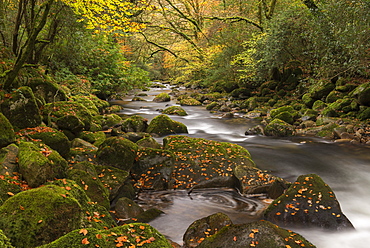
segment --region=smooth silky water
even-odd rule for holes
[[[370,147],[363,145],[339,144],[322,139],[306,137],[278,138],[259,136],[244,136],[245,131],[259,122],[253,120],[240,117],[229,119],[224,119],[220,116],[211,114],[202,106],[183,106],[189,115],[184,117],[172,116],[170,117],[187,125],[189,133],[187,136],[234,143],[247,148],[258,168],[268,171],[272,174],[293,182],[299,175],[311,173],[318,174],[334,191],[344,213],[355,227],[357,231],[326,232],[321,230],[313,230],[289,228],[301,234],[319,248],[370,248]],[[155,228],[172,240],[181,244],[183,235],[186,229],[193,221],[217,212],[224,212],[236,223],[245,223],[257,220],[266,203],[263,198],[241,198],[237,193],[231,190],[210,189],[196,191],[189,196],[184,190],[173,190],[162,192],[145,192],[139,196],[139,202],[143,207],[156,206],[165,212],[164,214],[150,223]],[[146,102],[131,101],[133,96],[128,96],[122,101],[117,101],[113,103],[123,105],[124,109],[121,114],[129,115],[138,114],[150,120],[159,114],[159,110],[171,105],[177,105],[175,101],[160,103],[152,102],[153,97],[161,92],[170,92],[170,88],[151,89],[144,98]]]

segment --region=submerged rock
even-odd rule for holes
[[[342,212],[339,203],[336,198],[334,193],[328,185],[318,176],[314,174],[300,175],[297,180],[289,187],[287,191],[271,203],[264,213],[264,218],[280,226],[314,227],[337,230],[346,229],[352,229],[353,225]]]
[[[232,248],[253,247],[276,248],[285,248],[316,247],[300,235],[296,233],[279,227],[267,221],[257,221],[251,223],[225,226],[217,233],[207,238],[197,247],[200,248],[226,248],[224,247]]]

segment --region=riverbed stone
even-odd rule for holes
[[[272,222],[280,226],[311,227],[316,227],[333,230],[353,229],[353,225],[351,223],[343,213],[332,189],[316,174],[300,175],[295,182],[287,189],[287,191],[271,203],[264,213],[264,219]]]
[[[38,248],[67,248],[74,247],[78,248],[91,247],[138,247],[136,246],[159,248],[172,248],[172,247],[168,240],[154,228],[147,224],[141,223],[131,223],[131,224],[120,226],[106,230],[101,230],[94,228],[79,229],[71,232],[51,243]]]
[[[223,227],[218,233],[207,238],[197,247],[200,248],[206,248],[210,247],[215,248],[222,248],[226,247],[233,248],[250,247],[283,248],[316,247],[300,235],[292,231],[281,228],[267,221],[263,221],[263,220],[245,224],[234,224]]]
[[[187,113],[182,107],[178,106],[171,106],[169,107],[165,109],[164,109],[162,113],[165,114],[171,115],[186,116],[187,114]]]
[[[109,137],[100,145],[97,153],[97,157],[100,161],[109,165],[120,169],[129,171],[133,165],[136,155],[138,148],[136,144],[129,140],[122,137]]]
[[[199,101],[191,97],[187,97],[185,98],[180,100],[179,102],[181,106],[199,106],[203,104]]]
[[[171,100],[171,98],[169,94],[164,92],[161,93],[155,96],[156,97],[152,100],[155,102],[167,102]]]
[[[202,181],[208,180],[215,177],[231,177],[234,173],[234,169],[239,165],[244,165],[250,167],[255,167],[255,165],[248,150],[238,145],[226,142],[221,142],[198,138],[194,138],[178,135],[164,137],[163,142],[164,149],[173,152],[176,157],[176,163],[173,174],[174,188],[190,188]]]
[[[162,114],[153,118],[148,127],[147,130],[148,133],[153,133],[162,136],[170,134],[188,133],[187,127],[182,123],[171,119],[170,117],[164,114]]]
[[[17,145],[15,144],[11,144],[7,146],[0,149],[0,175],[12,175],[19,172],[18,157],[18,153],[19,149]]]
[[[86,131],[82,131],[79,135],[78,139],[79,138],[80,138],[92,144],[97,147],[101,145],[105,140],[106,138],[106,134],[102,131],[94,132]]]
[[[351,92],[351,96],[356,97],[357,97],[358,102],[362,105],[370,107],[370,82],[368,82],[360,85],[355,89]]]
[[[288,123],[282,120],[278,119],[273,119],[265,128],[265,134],[268,136],[276,136],[281,137],[292,136],[294,133],[294,127]]]
[[[116,203],[114,209],[114,214],[116,218],[121,219],[125,219],[134,218],[138,216],[140,214],[144,212],[144,211],[137,203],[130,199],[125,197],[121,197],[123,198],[119,198]]]
[[[71,146],[69,141],[67,137],[64,133],[57,130],[53,128],[40,126],[38,127],[32,128],[28,128],[20,130],[17,135],[24,139],[32,138],[33,139],[38,139],[58,152],[62,157],[66,158],[69,154],[69,153]]]
[[[122,122],[122,118],[118,115],[113,113],[111,114],[107,114],[103,115],[102,126],[105,127],[112,127],[121,123]]]
[[[162,147],[162,145],[157,142],[153,137],[145,137],[136,142],[137,145],[143,147],[158,149],[161,149]]]
[[[30,127],[35,127],[41,125],[42,121],[38,104],[34,95],[31,88],[27,86],[23,86],[12,92],[4,100],[0,105],[1,111],[4,115],[9,121],[16,130],[25,128]]]
[[[224,227],[233,224],[231,220],[226,214],[222,213],[216,213],[198,220],[194,221],[187,229],[183,237],[184,244],[184,248],[193,248],[198,246],[204,239],[213,235],[220,231]]]
[[[148,125],[148,121],[147,119],[143,117],[138,115],[134,115],[124,120],[122,124],[122,131],[125,132],[146,132]]]
[[[19,150],[18,154],[19,162],[19,171],[27,182],[30,187],[37,187],[45,183],[49,180],[53,180],[55,178],[63,178],[65,177],[68,164],[66,160],[56,151],[52,149],[46,145],[42,143],[37,144],[30,142],[21,141],[19,145]]]
[[[6,117],[0,112],[0,148],[4,147],[14,142],[15,140],[15,136],[14,129],[12,125]]]

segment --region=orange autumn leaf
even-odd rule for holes
[[[64,188],[67,190],[71,190],[71,187],[67,186]]]
[[[7,192],[8,195],[13,196],[14,196],[14,193],[10,192]]]
[[[20,205],[20,210],[25,210],[25,208],[24,207]]]
[[[252,232],[256,233],[260,231],[257,229],[252,229]]]
[[[90,244],[90,243],[87,238],[82,239],[82,242],[80,243],[85,244]]]
[[[127,236],[121,236],[117,238],[116,241],[117,242],[127,242],[128,238]]]
[[[79,232],[79,233],[84,235],[85,236],[86,236],[88,232],[87,229],[81,229]]]
[[[233,241],[237,241],[237,237],[235,235],[233,238]]]
[[[254,239],[254,233],[253,232],[249,234],[249,237],[253,239]]]
[[[142,226],[142,225],[138,227],[142,230],[146,229],[145,228],[145,226]]]
[[[121,247],[125,245],[122,243],[118,243],[117,242],[116,247]]]
[[[102,235],[100,234],[96,234],[96,238],[98,239],[102,239]]]
[[[43,222],[43,220],[39,220],[38,222],[39,224]]]

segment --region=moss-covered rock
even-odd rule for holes
[[[153,100],[155,102],[167,102],[171,100],[171,98],[169,94],[164,92],[161,93],[156,96],[155,97]]]
[[[52,128],[48,127],[43,127],[39,126],[41,127],[29,128],[23,129],[18,132],[18,135],[22,138],[26,138],[39,139],[44,143],[50,147],[58,152],[61,156],[66,157],[68,156],[70,149],[70,143],[67,137],[64,133]]]
[[[7,176],[1,175],[0,180],[0,206],[8,199],[14,195],[20,192],[21,192],[21,188],[20,183],[17,183],[17,181],[11,177],[9,176]],[[1,245],[1,240],[0,243]]]
[[[84,131],[79,134],[79,138],[80,138],[98,147],[99,146],[105,141],[106,137],[105,133],[103,131],[93,132],[88,131]]]
[[[157,142],[153,137],[145,137],[136,142],[137,145],[143,147],[158,149],[161,149],[162,147],[162,145]]]
[[[222,248],[227,247],[231,248],[248,247],[285,248],[289,247],[293,248],[310,247],[316,247],[300,235],[294,232],[279,227],[267,221],[258,221],[250,223],[238,225],[234,224],[224,227],[215,234],[205,239],[197,248]]]
[[[67,178],[76,182],[80,187],[84,189],[87,195],[93,202],[97,202],[99,205],[103,206],[107,209],[111,208],[110,207],[109,194],[108,189],[104,187],[103,183],[98,179],[98,175],[94,167],[90,165],[86,162],[83,162],[78,165],[73,167],[73,169],[68,170],[67,174]]]
[[[211,236],[215,234],[224,227],[233,224],[231,220],[226,214],[222,213],[216,213],[198,220],[194,221],[187,229],[183,237],[184,247],[189,248],[196,247],[206,238]]]
[[[12,245],[9,238],[7,237],[6,236],[3,232],[4,231],[0,230],[0,247],[5,248],[16,248],[13,246]]]
[[[101,145],[97,153],[97,158],[108,165],[115,167],[120,169],[129,171],[133,165],[136,155],[138,148],[136,144],[129,140],[121,137],[110,137],[105,140]]]
[[[90,100],[87,96],[81,95],[76,95],[71,97],[71,100],[73,100],[73,102],[79,103],[85,107],[85,108],[89,110],[92,115],[96,115],[99,114],[99,110],[92,100]]]
[[[173,152],[177,158],[172,180],[174,181],[173,188],[190,188],[202,181],[208,180],[214,177],[232,176],[235,168],[239,165],[244,165],[250,167],[255,167],[254,163],[251,158],[250,153],[244,148],[238,145],[225,142],[220,142],[198,138],[194,138],[178,135],[164,137],[163,143],[164,141],[164,149]]]
[[[305,93],[302,97],[302,101],[307,107],[311,108],[316,100],[317,99],[314,99],[310,93]]]
[[[71,101],[60,101],[58,102],[50,103],[45,105],[42,109],[42,115],[46,123],[55,122],[58,120],[58,124],[59,128],[69,130],[75,132],[75,129],[80,129],[80,123],[83,123],[83,130],[89,130],[92,119],[92,113],[82,104],[77,102]],[[78,120],[77,122],[69,117],[73,117]],[[78,128],[75,127],[78,126]]]
[[[351,92],[351,96],[356,97],[359,103],[362,105],[370,107],[370,82],[368,82],[360,85],[355,89]]]
[[[0,148],[4,147],[14,142],[15,140],[15,135],[14,130],[12,125],[6,117],[0,112]]]
[[[19,172],[18,157],[18,152],[19,150],[17,145],[13,144],[12,144],[2,148],[0,150],[0,175],[13,175],[15,171],[16,173]]]
[[[365,107],[367,108],[361,108],[363,109],[359,112],[357,118],[358,116],[358,119],[362,120],[366,120],[370,119],[370,107]]]
[[[275,136],[282,137],[291,136],[294,134],[294,130],[293,126],[282,120],[278,119],[275,119],[269,123],[265,128],[265,134],[268,136]]]
[[[57,101],[64,101],[68,100],[67,92],[57,84],[49,80],[48,80],[41,78],[37,78],[32,80],[31,79],[30,86],[34,93],[34,94],[37,98],[41,98],[47,103],[49,103]]]
[[[140,214],[144,212],[144,211],[137,203],[130,199],[125,197],[121,197],[123,198],[119,198],[116,203],[114,209],[114,215],[119,219],[125,219],[134,218]]]
[[[171,115],[186,116],[187,114],[187,113],[182,107],[178,106],[171,106],[169,107],[165,109],[164,109],[162,113],[165,114]]]
[[[175,156],[172,152],[160,149],[146,148],[140,148],[138,151],[138,158],[133,167],[131,171],[133,176],[136,180],[135,187],[143,189],[148,189],[163,190],[168,189],[172,174],[175,160]]]
[[[318,81],[313,83],[310,88],[309,91],[310,94],[313,99],[317,100],[326,98],[329,93],[335,88],[335,85],[329,80],[320,80]]]
[[[132,194],[132,191],[130,187],[125,187],[125,182],[129,176],[129,172],[124,170],[119,169],[114,167],[98,165],[96,165],[95,168],[98,175],[98,177],[106,189],[107,188],[109,191],[109,198],[111,202],[114,199],[118,199],[120,195],[121,196],[125,196],[127,197]],[[130,191],[126,195],[125,192],[121,193],[122,189],[124,191]],[[132,195],[135,195],[134,191]]]
[[[206,106],[206,109],[209,110],[213,110],[219,108],[219,103],[217,102],[212,102]]]
[[[271,203],[264,213],[264,218],[278,225],[283,226],[316,227],[339,230],[342,229],[352,229],[353,227],[351,223],[342,212],[339,204],[332,189],[316,174],[300,175],[295,182],[289,187],[287,191]]]
[[[9,238],[15,247],[23,248],[35,247],[52,241],[71,231],[81,227],[83,213],[78,201],[73,197],[69,195],[67,190],[57,186],[48,185],[39,188],[26,191],[17,194],[5,201],[0,208],[0,227]]]
[[[123,121],[122,126],[122,131],[127,132],[146,132],[148,125],[148,121],[147,119],[143,117],[138,115],[133,115],[135,116],[132,116]]]
[[[193,98],[189,97],[182,99],[179,101],[180,105],[185,106],[199,106],[203,104],[199,101]]]
[[[325,102],[328,103],[332,103],[343,97],[343,93],[333,90],[335,91],[331,91],[327,96]]]
[[[55,178],[63,178],[65,177],[68,164],[66,160],[56,151],[52,149],[46,145],[41,143],[37,145],[31,142],[20,141],[18,157],[19,157],[19,170],[23,177],[31,187],[37,187],[43,184],[48,180],[52,180]]]
[[[327,104],[320,100],[318,100],[314,102],[312,106],[312,109],[315,110],[320,111],[318,110],[323,110],[327,105]]]
[[[125,225],[106,230],[100,230],[92,228],[89,228],[81,230],[75,230],[53,242],[38,248],[66,248],[105,247],[124,247],[135,246],[157,248],[172,248],[172,247],[166,238],[150,225],[141,223],[134,223]]]
[[[9,94],[0,105],[1,111],[13,126],[16,129],[21,129],[29,127],[35,127],[40,125],[42,121],[39,108],[35,97],[30,87],[26,86],[21,87]]]
[[[143,98],[138,96],[134,96],[131,101],[147,101]]]
[[[187,127],[182,123],[177,121],[172,120],[171,118],[166,115],[162,114],[153,118],[148,127],[147,130],[148,133],[153,133],[162,136],[170,134],[188,133]]]
[[[119,115],[115,114],[108,114],[103,116],[102,126],[108,127],[112,127],[113,126],[121,123],[122,122],[122,118]]]

